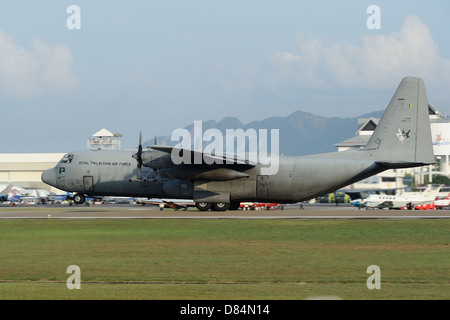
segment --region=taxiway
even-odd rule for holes
[[[284,210],[262,210],[214,212],[214,211],[201,212],[194,209],[183,211],[176,211],[172,209],[165,209],[160,211],[158,207],[127,205],[120,205],[112,206],[108,205],[88,206],[57,206],[45,205],[47,206],[15,207],[0,207],[0,219],[450,219],[450,211],[446,210],[431,210],[427,211],[413,210],[359,210],[355,208],[347,206],[321,205],[306,205],[302,211],[298,206],[291,205],[286,206]]]

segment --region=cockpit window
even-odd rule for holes
[[[73,159],[73,154],[67,154],[65,155],[64,155],[60,162],[63,163],[71,163]]]

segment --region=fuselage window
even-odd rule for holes
[[[73,159],[73,154],[67,154],[65,155],[64,155],[60,162],[63,163],[71,163]]]

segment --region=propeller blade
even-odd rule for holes
[[[141,165],[142,163],[142,133],[140,132],[139,138],[138,155],[138,161],[139,161]]]
[[[136,170],[137,176],[137,180],[140,181],[142,176],[142,168],[141,170],[142,164],[142,133],[140,132],[139,138],[139,142],[138,151],[134,154],[132,156],[137,162],[137,172]]]

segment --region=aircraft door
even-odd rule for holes
[[[94,191],[93,176],[83,176],[83,182],[85,191]]]
[[[269,185],[269,176],[267,175],[257,175],[257,182],[256,186],[257,190],[257,197],[262,200],[270,198],[269,197],[269,189],[268,191]]]

